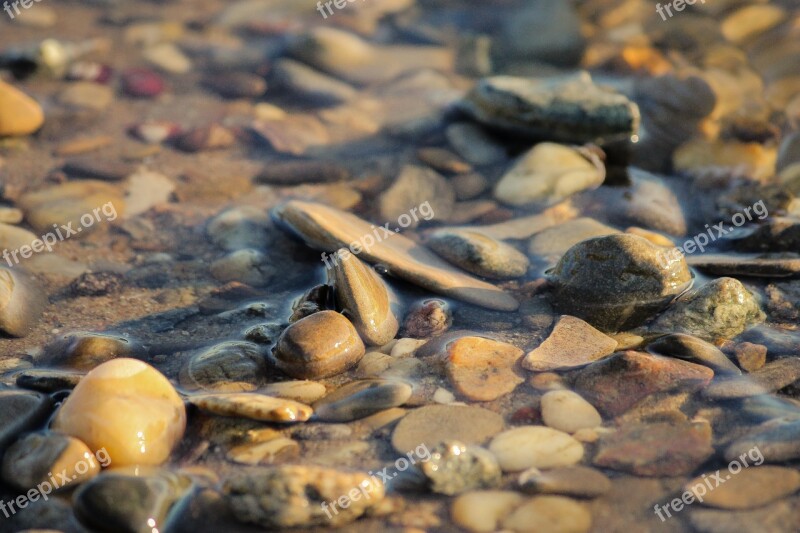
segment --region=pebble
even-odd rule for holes
[[[148,99],[157,97],[164,92],[166,86],[161,76],[157,73],[149,69],[143,68],[135,68],[124,71],[121,75],[121,81],[123,93],[136,98],[144,98]]]
[[[410,336],[422,339],[426,339],[444,334],[452,325],[453,319],[451,307],[446,301],[438,299],[427,299],[412,305],[410,310],[405,319],[403,325],[404,333]]]
[[[153,367],[135,359],[119,358],[102,364],[87,374],[76,387],[58,411],[52,425],[53,429],[82,440],[93,450],[106,449],[114,466],[139,465],[157,465],[164,462],[183,435],[186,425],[186,414],[183,402],[167,379]]]
[[[297,185],[305,183],[333,183],[351,180],[351,173],[346,167],[336,162],[332,161],[297,160],[298,161],[275,162],[265,166],[259,174],[254,177],[255,182],[269,185],[288,186]]]
[[[270,72],[270,82],[276,88],[285,91],[296,98],[301,97],[304,101],[316,103],[320,105],[330,105],[344,103],[354,98],[358,93],[352,86],[346,83],[307,66],[297,61],[283,58],[276,61]]]
[[[394,450],[403,455],[423,444],[429,449],[444,441],[457,441],[469,445],[480,445],[501,431],[504,426],[503,417],[493,412],[476,406],[448,405],[428,405],[412,411],[402,418],[393,431],[391,442]]]
[[[226,251],[232,251],[249,248],[257,250],[266,248],[269,242],[268,232],[270,227],[269,217],[260,209],[250,206],[239,206],[226,209],[211,219],[206,226],[206,233],[213,243]]]
[[[394,338],[399,329],[399,324],[392,308],[396,303],[396,299],[380,276],[368,265],[343,248],[336,252],[331,259],[332,265],[328,269],[329,285],[333,286],[337,306],[353,324],[366,345],[379,346],[385,344]]]
[[[408,384],[403,382],[379,379],[352,381],[314,403],[314,409],[318,420],[329,422],[348,422],[370,416],[380,411],[403,405],[412,395],[412,387]]]
[[[576,75],[536,79],[508,76],[491,77],[480,80],[460,103],[461,109],[480,123],[515,134],[537,139],[581,143],[620,140],[627,140],[638,132],[640,117],[638,106],[625,96],[610,89],[603,88],[595,84],[587,73]]]
[[[24,26],[40,29],[51,28],[56,25],[58,18],[56,11],[44,6],[37,6],[37,9],[26,9],[15,16],[13,20]]]
[[[584,466],[577,465],[547,470],[543,472],[535,468],[520,473],[518,484],[521,491],[530,494],[554,494],[582,498],[597,498],[607,493],[612,489],[612,484],[608,477],[598,470]]]
[[[119,181],[123,180],[132,174],[137,170],[137,166],[133,164],[128,163],[111,158],[91,157],[84,156],[70,159],[65,162],[62,169],[68,175],[75,178],[82,178],[97,179],[111,181]]]
[[[80,487],[73,496],[74,513],[84,525],[95,530],[111,530],[124,533],[162,531],[167,527],[168,514],[178,500],[186,494],[191,486],[191,481],[187,476],[166,471],[148,468],[127,468],[119,470],[115,468],[113,472],[105,472]]]
[[[258,345],[250,342],[230,341],[214,345],[197,353],[185,363],[180,372],[179,381],[182,386],[190,390],[201,390],[215,392],[248,392],[253,391],[263,385],[267,376],[267,365]]]
[[[0,391],[0,451],[16,440],[21,433],[32,429],[45,420],[51,413],[52,403],[49,396],[36,392],[8,389]]]
[[[37,324],[48,302],[47,297],[39,286],[37,281],[23,273],[20,269],[12,269],[0,266],[0,331],[15,337],[22,337],[28,334]]]
[[[255,249],[248,248],[236,250],[223,257],[212,262],[209,268],[210,272],[215,279],[222,282],[238,281],[256,287],[262,287],[268,285],[277,271],[270,261],[267,255]]]
[[[452,152],[443,148],[428,147],[418,149],[416,153],[418,159],[438,172],[453,174],[462,174],[472,172],[473,169],[471,165]]]
[[[504,163],[507,159],[506,148],[481,128],[471,123],[462,122],[449,125],[445,133],[449,143],[457,153],[471,164],[480,166]]]
[[[226,457],[230,460],[237,463],[253,466],[264,464],[271,464],[279,460],[284,460],[290,458],[294,458],[299,455],[300,447],[298,443],[290,439],[282,437],[276,437],[264,442],[251,442],[235,446],[227,452]]]
[[[220,416],[240,417],[258,421],[283,423],[292,422],[306,422],[314,412],[311,407],[292,400],[276,398],[262,394],[248,393],[222,393],[220,394],[201,394],[189,396],[187,401],[202,410]]]
[[[494,189],[494,197],[507,205],[518,206],[533,204],[552,206],[580,192],[599,187],[605,179],[605,167],[599,156],[591,150],[571,147],[552,143],[540,143],[520,157],[511,169],[505,173]]]
[[[720,350],[712,344],[691,335],[678,333],[663,336],[648,344],[647,351],[654,354],[676,357],[711,367],[718,374],[741,374],[741,370]]]
[[[598,466],[642,476],[665,477],[684,476],[694,471],[714,454],[712,443],[712,430],[708,422],[703,420],[696,422],[675,422],[631,423],[623,425],[615,432],[601,436],[593,463]]]
[[[453,212],[455,200],[455,193],[449,182],[439,174],[430,168],[410,165],[406,165],[401,170],[399,175],[388,189],[381,194],[378,207],[381,219],[392,223],[396,228],[399,223],[404,228],[415,228],[419,224],[435,218],[447,221]],[[421,207],[427,204],[428,213],[424,213]],[[404,219],[407,223],[403,224]]]
[[[82,370],[91,370],[103,363],[118,357],[132,357],[142,352],[141,348],[132,340],[126,337],[118,335],[88,332],[73,332],[60,337],[45,347],[43,355],[48,364],[63,365],[73,369]]]
[[[779,422],[774,425],[756,429],[750,433],[735,440],[724,450],[725,460],[732,461],[757,448],[768,463],[780,463],[794,460],[800,457],[800,421],[793,420],[786,422]]]
[[[291,324],[283,333],[277,342],[274,352],[274,357],[277,367],[288,375],[297,379],[315,379],[339,374],[356,365],[365,354],[365,347],[352,323],[340,314],[333,311],[320,311]]]
[[[504,432],[494,437],[488,447],[495,456],[504,472],[519,472],[533,467],[546,469],[573,465],[581,461],[584,455],[584,448],[582,444],[566,433],[551,428],[540,426],[521,426]]]
[[[724,18],[721,22],[721,30],[724,37],[729,41],[738,44],[742,44],[779,24],[786,18],[786,11],[777,5],[750,5],[741,8]]]
[[[65,238],[77,238],[124,216],[125,212],[125,202],[120,189],[116,186],[102,181],[92,180],[81,180],[66,183],[23,194],[18,201],[18,205],[25,213],[26,221],[41,234],[53,231],[53,227],[70,226],[75,233],[68,235],[66,230],[61,231]],[[93,213],[98,208],[98,215],[92,217],[92,225],[84,227],[81,223],[81,216]],[[98,221],[96,217],[106,216]]]
[[[671,300],[691,285],[692,275],[686,263],[682,258],[670,261],[662,267],[660,248],[641,237],[625,234],[594,238],[580,242],[568,250],[551,273],[553,292],[552,302],[557,311],[578,317],[603,331],[619,331],[639,325],[669,304]]]
[[[746,372],[753,372],[762,368],[765,364],[768,351],[767,347],[759,344],[755,344],[747,342],[744,342],[736,345],[735,350],[735,355],[740,367]]]
[[[591,515],[587,507],[583,504],[562,496],[537,496],[522,504],[503,520],[502,524],[504,529],[520,533],[533,533],[541,531],[556,533],[588,533],[592,525]]]
[[[389,355],[395,358],[408,357],[416,354],[416,351],[427,343],[427,340],[422,339],[404,338],[400,338],[394,342],[389,350]],[[383,350],[387,350],[384,346]]]
[[[434,292],[492,309],[511,311],[517,309],[519,305],[515,299],[496,287],[462,273],[434,255],[421,248],[413,241],[399,234],[391,236],[361,251],[360,258],[372,263],[381,263],[387,265],[394,275]],[[332,251],[359,241],[364,235],[372,235],[373,227],[367,222],[351,214],[322,205],[293,200],[272,211],[272,215],[284,228],[300,236],[318,250]]]
[[[38,130],[44,123],[45,117],[41,106],[33,99],[15,87],[0,80],[0,118],[0,137],[13,136],[22,136],[31,134]]]
[[[240,474],[225,481],[222,490],[224,497],[237,520],[271,529],[281,529],[295,527],[335,527],[344,525],[377,508],[384,498],[384,487],[377,478],[359,473],[351,473],[315,466],[287,466]],[[327,514],[323,503],[328,505]]]
[[[129,177],[125,185],[126,193],[126,210],[128,218],[145,213],[154,207],[169,203],[176,186],[170,179],[161,173],[140,169]]]
[[[211,125],[193,128],[181,134],[174,139],[175,146],[183,151],[191,153],[229,148],[235,144],[236,138],[232,131],[218,124],[211,124]]]
[[[800,500],[797,496],[781,500],[757,509],[741,511],[721,510],[698,507],[693,510],[689,517],[689,522],[695,530],[711,533],[726,533],[730,531],[750,531],[757,530],[763,533],[781,533],[785,531],[791,531],[800,520],[800,514],[798,507]]]
[[[162,71],[173,74],[185,74],[191,71],[193,67],[192,63],[186,55],[172,43],[164,42],[147,47],[142,54],[145,60]]]
[[[527,273],[529,262],[526,256],[510,245],[481,234],[480,232],[454,229],[439,229],[428,235],[425,244],[441,257],[453,264],[475,275],[491,279],[511,279],[523,276]]]
[[[766,505],[795,493],[800,489],[800,473],[796,469],[774,466],[758,466],[758,463],[747,463],[747,457],[736,459],[740,466],[745,459],[745,467],[732,475],[727,475],[724,481],[724,485],[717,485],[713,491],[707,491],[706,476],[710,476],[709,480],[714,479],[715,472],[704,474],[695,478],[684,485],[684,490],[693,493],[697,499],[702,498],[702,505],[723,509],[735,510],[754,509]],[[758,461],[759,455],[755,459],[750,456],[751,461]],[[698,490],[701,485],[703,490]]]
[[[721,378],[715,380],[704,390],[704,394],[707,398],[720,399],[729,399],[749,397],[777,391],[800,380],[800,357],[786,357],[769,363],[762,368],[745,375]]]
[[[739,281],[733,278],[718,278],[686,294],[673,304],[648,327],[651,332],[687,333],[710,341],[734,338],[751,326],[763,321],[765,316],[753,294]]]
[[[57,100],[61,105],[78,111],[85,110],[96,112],[100,112],[105,110],[112,104],[114,96],[112,89],[109,86],[88,82],[81,81],[72,83],[58,93]]]
[[[489,188],[489,184],[486,178],[482,175],[476,172],[471,172],[464,174],[460,174],[451,178],[450,181],[454,189],[457,201],[471,200],[481,195]]]
[[[54,486],[53,490],[71,488],[94,477],[99,473],[101,466],[97,460],[106,461],[101,449],[97,450],[98,456],[82,442],[75,438],[55,433],[30,433],[20,439],[5,451],[2,463],[2,476],[4,481],[18,489],[24,491],[31,489],[44,482],[49,482],[53,473],[62,473],[69,482],[69,486],[62,478],[56,480],[61,486]]]
[[[525,500],[522,496],[514,491],[484,490],[469,492],[461,495],[454,500],[450,509],[450,515],[454,523],[467,531],[475,533],[492,533],[498,530],[500,522]]]
[[[736,254],[704,254],[688,256],[687,261],[690,266],[704,272],[719,276],[733,276],[762,278],[785,277],[795,276],[800,270],[800,259],[789,256],[768,254],[757,255],[759,256]]]
[[[546,392],[541,399],[541,410],[543,422],[550,427],[568,433],[574,433],[582,429],[590,429],[602,425],[602,418],[595,408],[579,395],[566,389]]]
[[[694,391],[706,386],[715,374],[710,368],[681,360],[651,355],[633,351],[625,351],[592,364],[579,372],[574,383],[577,392],[602,413],[612,417],[621,415],[640,401],[657,393],[678,389],[686,391]]]
[[[16,385],[21,388],[40,391],[48,393],[74,389],[84,374],[65,371],[45,369],[37,369],[29,368],[16,373]]]
[[[568,315],[563,315],[558,320],[549,336],[536,348],[527,354],[522,362],[522,366],[529,370],[540,372],[546,371],[571,369],[587,365],[614,352],[618,343],[582,320]]]
[[[466,445],[457,441],[446,441],[436,446],[430,453],[430,457],[416,466],[425,477],[429,488],[433,493],[451,496],[473,490],[497,487],[501,479],[501,472],[497,461],[493,455],[485,449],[477,446]]]
[[[212,75],[207,77],[204,81],[205,86],[212,90],[224,98],[234,99],[239,98],[258,98],[264,95],[267,89],[267,83],[260,75],[239,71],[232,71]]]
[[[22,222],[24,214],[20,209],[9,207],[0,207],[0,223],[5,224],[18,224]]]
[[[601,223],[594,219],[586,217],[582,217],[547,228],[535,234],[530,240],[528,250],[531,254],[547,260],[556,262],[572,247],[582,241],[596,237],[600,237],[621,233],[613,227]]]
[[[171,122],[155,120],[149,120],[132,125],[128,130],[131,135],[144,142],[150,144],[159,144],[166,141],[174,141],[182,132],[180,126]]]
[[[524,380],[517,368],[518,363],[524,352],[513,345],[484,338],[466,336],[449,343],[445,354],[447,374],[458,393],[471,400],[480,401],[491,401],[510,393]]]

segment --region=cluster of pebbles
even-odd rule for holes
[[[0,24],[0,251],[0,314],[0,499],[17,506],[0,512],[0,531],[49,530],[72,532],[323,530],[402,532],[796,531],[800,522],[800,201],[800,10],[794,0],[716,0],[688,5],[664,21],[647,0],[507,0],[491,2],[368,0],[321,13],[313,0],[38,3]],[[655,512],[745,456],[748,467],[665,521]],[[672,251],[702,233],[708,246],[684,257]],[[45,249],[46,235],[68,227],[73,231]],[[37,492],[65,474],[46,499]]]

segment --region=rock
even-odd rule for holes
[[[445,355],[447,374],[457,391],[468,399],[478,401],[491,401],[510,393],[524,380],[517,369],[518,363],[524,352],[513,345],[484,338],[467,336],[457,339],[449,344]]]
[[[763,182],[774,176],[777,159],[777,147],[754,142],[743,142],[736,140],[708,140],[692,139],[679,146],[673,153],[672,166],[676,172],[689,176],[700,182],[713,180],[715,175],[745,176]]]
[[[162,470],[129,468],[105,473],[82,485],[73,496],[75,514],[83,524],[90,528],[98,530],[111,530],[121,533],[140,533],[154,530],[161,531],[166,526],[168,513],[173,506],[190,488],[191,482],[188,477]]]
[[[522,366],[529,370],[541,372],[545,371],[570,369],[584,366],[613,353],[617,346],[617,342],[594,328],[589,324],[575,317],[563,315],[559,319],[550,335],[536,348],[527,354],[522,362]]]
[[[605,179],[605,167],[598,154],[588,149],[574,148],[553,143],[540,143],[519,158],[512,168],[504,174],[494,190],[494,196],[503,203],[514,206],[524,206],[529,204],[554,205],[582,191],[599,187]]]
[[[4,450],[9,445],[15,441],[22,432],[32,429],[45,420],[51,414],[52,402],[47,395],[36,392],[15,390],[0,390],[0,450]]]
[[[546,392],[541,399],[541,405],[542,419],[547,426],[568,433],[574,433],[581,429],[590,429],[602,425],[602,419],[596,409],[579,395],[566,389]]]
[[[786,422],[779,422],[774,425],[756,429],[752,432],[735,440],[724,451],[725,460],[732,461],[739,458],[755,449],[763,456],[765,461],[771,463],[781,463],[787,461],[791,461],[800,457],[800,421],[793,420]]]
[[[777,391],[800,380],[800,357],[788,357],[771,362],[760,369],[743,376],[735,376],[716,379],[704,390],[704,394],[707,398],[720,399],[729,399],[749,397]]]
[[[741,469],[741,461],[740,468],[736,473],[729,469],[732,474],[726,475],[721,484],[715,480],[714,490],[708,491],[705,481],[706,476],[710,476],[709,481],[714,480],[714,473],[703,474],[684,484],[684,490],[693,493],[697,499],[702,501],[703,505],[723,509],[741,510],[758,508],[795,493],[800,487],[800,474],[796,469],[773,466],[759,466],[750,463],[750,468]]]
[[[535,468],[521,473],[519,479],[519,487],[521,491],[530,494],[554,494],[582,498],[595,498],[603,495],[610,491],[612,486],[611,482],[607,476],[595,469],[583,466],[577,465],[566,467],[556,468],[542,472]]]
[[[101,226],[103,221],[101,214],[105,216],[105,222],[112,222],[125,214],[125,204],[120,190],[116,186],[100,181],[83,180],[57,185],[33,192],[22,194],[17,205],[24,210],[26,219],[31,226],[42,234],[49,232],[60,232],[62,240],[87,234],[90,230]]]
[[[255,182],[269,185],[290,186],[308,183],[333,183],[351,180],[351,173],[345,166],[333,161],[299,160],[293,161],[275,162],[265,166],[259,174],[254,177]]]
[[[66,161],[62,168],[65,173],[73,177],[96,179],[111,181],[118,181],[123,180],[138,170],[136,165],[115,159],[82,156],[70,159]]]
[[[154,98],[160,95],[165,89],[165,84],[162,78],[157,73],[145,68],[133,68],[123,72],[121,76],[122,90],[129,96],[140,98]]]
[[[476,165],[491,165],[505,162],[507,158],[505,147],[487,134],[484,130],[473,124],[464,122],[452,124],[446,129],[446,136],[449,143],[457,153],[463,157],[470,163]]]
[[[159,144],[166,141],[174,141],[182,132],[180,126],[171,122],[155,120],[146,120],[146,121],[134,124],[128,130],[131,135],[144,142],[150,144]]]
[[[416,153],[418,159],[438,172],[453,174],[462,174],[470,172],[473,170],[471,165],[449,150],[442,148],[428,147],[418,149]]]
[[[786,18],[786,11],[777,5],[750,5],[741,8],[727,16],[721,23],[721,30],[724,37],[729,41],[738,44],[742,44],[779,24]]]
[[[746,531],[755,530],[765,533],[779,533],[792,530],[800,519],[800,512],[798,508],[800,498],[791,497],[757,509],[742,511],[737,511],[697,508],[693,509],[689,517],[689,521],[694,530],[712,533],[724,533],[734,530]]]
[[[284,460],[288,458],[293,458],[299,455],[300,449],[300,445],[293,440],[281,437],[276,437],[264,442],[249,442],[235,446],[227,452],[226,458],[236,463],[254,466],[261,464],[270,464],[276,462],[276,460]]]
[[[26,369],[16,374],[16,385],[21,388],[40,391],[48,393],[73,389],[79,382],[83,374],[76,373],[58,370],[42,369]]]
[[[126,184],[126,211],[129,218],[146,212],[157,205],[168,204],[176,187],[170,179],[161,173],[145,170],[139,170],[129,177]]]
[[[782,254],[777,255],[771,254],[763,254],[758,256],[737,254],[705,254],[688,256],[687,263],[692,267],[707,273],[719,276],[762,277],[766,278],[795,276],[800,270],[800,259],[791,256],[786,257]]]
[[[453,501],[450,511],[451,518],[456,525],[468,531],[475,533],[492,533],[498,530],[500,521],[510,514],[512,510],[521,504],[524,498],[516,492],[509,491],[490,490],[486,491],[476,491],[463,494]]]
[[[452,311],[450,306],[446,301],[437,299],[428,299],[417,303],[412,306],[404,321],[403,328],[405,334],[416,338],[425,339],[443,334],[449,329],[453,321]]]
[[[446,441],[436,446],[430,453],[430,457],[417,466],[427,480],[429,489],[434,493],[452,496],[476,489],[491,488],[499,484],[501,477],[501,471],[496,459],[489,451],[477,446],[469,446],[456,441]]]
[[[2,476],[5,482],[22,491],[27,491],[46,482],[50,485],[52,473],[64,474],[56,480],[57,485],[50,487],[55,490],[71,488],[92,478],[98,474],[102,465],[98,464],[94,452],[78,439],[54,433],[32,433],[25,436],[12,445],[4,454],[2,465]],[[97,450],[99,459],[105,457],[101,450]]]
[[[510,279],[524,276],[527,272],[529,262],[527,258],[512,246],[477,232],[454,229],[442,229],[432,232],[424,243],[441,257],[453,264],[467,271],[479,276],[492,279]]]
[[[239,71],[230,71],[213,74],[205,78],[204,85],[224,98],[234,99],[241,98],[258,98],[264,95],[267,89],[267,83],[260,75]]]
[[[272,383],[263,388],[263,392],[268,395],[280,398],[285,398],[307,404],[311,404],[323,397],[326,393],[326,389],[324,385],[320,383],[312,381],[285,381],[287,382]]]
[[[462,273],[406,237],[396,234],[379,241],[370,246],[364,246],[364,239],[373,235],[373,226],[353,215],[320,204],[292,201],[273,210],[272,215],[283,227],[300,236],[311,246],[319,250],[331,252],[349,245],[352,252],[363,247],[359,258],[372,263],[386,264],[394,275],[434,292],[493,309],[511,311],[517,309],[519,304],[515,299],[494,286]]]
[[[35,281],[20,270],[0,267],[0,331],[15,337],[24,337],[37,324],[48,301],[45,294]]]
[[[167,379],[152,367],[138,360],[122,358],[103,363],[85,376],[57,412],[53,424],[53,429],[78,438],[94,450],[105,448],[114,466],[139,465],[157,465],[164,462],[183,435],[186,425],[186,415],[183,402]]]
[[[333,286],[337,307],[353,324],[364,342],[368,345],[384,345],[395,337],[399,329],[399,323],[391,307],[397,303],[396,298],[375,271],[344,248],[332,255],[332,265],[328,269],[329,285]]]
[[[487,126],[534,139],[581,143],[620,140],[627,140],[638,132],[640,118],[638,106],[622,94],[595,84],[586,72],[578,75],[533,79],[508,76],[491,77],[480,80],[460,103],[461,109],[477,121]]]
[[[335,527],[350,523],[380,505],[384,497],[384,486],[375,477],[357,473],[350,473],[314,466],[281,466],[243,474],[225,481],[222,489],[224,496],[234,515],[239,521],[258,525],[262,527],[280,529],[294,527]]]
[[[304,422],[309,420],[314,410],[309,406],[290,400],[276,398],[260,394],[250,393],[223,393],[221,394],[203,394],[188,396],[188,402],[202,410],[216,415],[238,417],[267,422]]]
[[[268,285],[276,272],[267,255],[257,250],[251,249],[239,249],[211,263],[209,269],[214,278],[222,282],[238,281],[252,286],[261,287]]]
[[[273,354],[277,367],[288,375],[297,379],[315,379],[339,374],[356,365],[365,353],[365,347],[352,323],[340,314],[333,311],[320,311],[291,324],[283,333],[277,343]]]
[[[185,74],[192,70],[192,63],[173,43],[164,42],[147,47],[142,54],[147,61],[154,66],[165,72],[175,74]]]
[[[90,370],[101,364],[118,357],[131,357],[141,353],[141,348],[137,346],[135,342],[128,338],[116,335],[87,332],[74,332],[62,336],[44,348],[44,358],[49,364],[63,365],[80,370]]]
[[[239,206],[224,210],[210,220],[206,228],[206,232],[210,239],[219,247],[228,251],[232,251],[249,248],[257,250],[266,248],[269,242],[268,231],[271,225],[268,217],[262,210],[249,206]]]
[[[547,260],[556,262],[572,247],[582,241],[592,238],[621,233],[617,230],[590,218],[583,217],[556,225],[536,233],[531,239],[529,245],[529,253]]]
[[[641,476],[666,477],[673,476],[683,476],[692,472],[713,455],[714,451],[711,445],[712,431],[707,421],[698,422],[676,422],[632,423],[621,426],[617,431],[601,437],[597,452],[593,461],[595,465]]]
[[[304,100],[323,105],[337,104],[346,102],[355,97],[358,93],[352,86],[296,61],[289,59],[281,59],[276,61],[270,72],[270,83],[275,87]]]
[[[767,347],[759,344],[755,344],[747,342],[744,342],[736,345],[735,350],[735,355],[740,367],[747,372],[753,372],[762,368],[765,364],[768,351]]]
[[[192,356],[181,369],[179,381],[182,386],[190,390],[200,390],[218,392],[246,392],[253,391],[265,383],[267,375],[267,367],[266,360],[260,352],[259,346],[251,342],[229,341],[214,345]]]
[[[90,82],[74,82],[68,85],[58,93],[57,98],[58,102],[65,107],[80,111],[100,112],[105,110],[112,104],[114,95],[112,89],[107,86]]]
[[[710,368],[671,358],[662,357],[631,351],[626,351],[589,365],[578,374],[574,383],[576,389],[581,395],[601,412],[609,416],[617,416],[625,412],[640,401],[654,394],[677,389],[691,391],[699,389],[707,385],[715,374]]]
[[[457,441],[468,445],[473,444],[480,445],[503,429],[504,424],[501,416],[495,413],[479,407],[458,405],[429,405],[414,410],[401,419],[393,431],[391,443],[394,449],[402,455],[422,444],[429,449],[444,441]]]
[[[647,345],[647,351],[653,354],[676,357],[711,367],[717,374],[741,374],[739,368],[720,350],[712,344],[690,335],[678,333],[660,337]]]
[[[638,325],[663,308],[692,284],[692,276],[683,258],[662,265],[658,248],[642,237],[624,234],[590,239],[580,242],[568,250],[550,274],[553,287],[553,304],[557,311],[583,319],[599,329],[606,331],[619,331]]]
[[[229,148],[235,144],[236,138],[232,131],[218,124],[211,124],[211,125],[195,128],[188,131],[175,138],[175,146],[183,151],[191,153]]]
[[[427,203],[431,215],[425,215],[420,211],[424,221],[428,221],[435,217],[441,220],[448,220],[452,213],[455,200],[455,193],[446,179],[431,169],[417,166],[407,165],[402,168],[399,175],[389,189],[380,196],[379,209],[381,219],[392,223],[395,227],[399,224],[403,228],[416,228],[420,221],[416,213],[418,207]],[[406,225],[401,221],[406,220]]]
[[[728,339],[735,337],[751,326],[763,321],[765,316],[754,296],[738,280],[731,278],[718,278],[683,296],[654,321],[648,328],[651,332],[687,333],[711,341],[721,338]]]
[[[581,461],[585,452],[582,444],[569,435],[557,430],[541,426],[521,426],[504,432],[494,437],[489,445],[489,449],[496,457],[501,467],[504,472],[517,472],[530,468],[553,468],[573,465]]]
[[[529,500],[518,507],[502,521],[503,528],[511,531],[532,533],[540,531],[545,531],[555,533],[588,533],[591,528],[591,514],[585,505],[561,496],[538,496]]]
[[[412,388],[409,384],[397,381],[374,379],[350,382],[319,400],[314,405],[317,419],[327,422],[348,422],[366,417],[386,409],[403,405],[411,396]]]
[[[474,172],[462,174],[452,177],[450,181],[454,189],[456,195],[456,199],[460,201],[473,199],[481,195],[489,188],[489,184],[486,178],[481,174]]]
[[[7,83],[0,81],[0,118],[0,137],[29,135],[36,131],[43,125],[45,117],[41,106],[34,100],[21,91]]]

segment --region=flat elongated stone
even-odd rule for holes
[[[461,272],[409,239],[399,234],[387,236],[361,252],[360,256],[369,262],[385,264],[392,274],[432,291],[484,307],[505,311],[517,310],[519,304],[513,297],[492,285],[478,280]],[[291,201],[271,211],[273,217],[316,249],[331,252],[354,243],[361,249],[362,238],[368,236],[376,241],[373,226],[356,216],[324,205],[298,201]]]
[[[800,357],[788,357],[771,362],[760,369],[743,376],[730,377],[714,380],[703,392],[706,397],[717,399],[726,399],[741,398],[774,392],[800,380]]]
[[[750,453],[756,449],[764,457],[766,462],[777,463],[794,460],[800,457],[800,421],[793,420],[787,423],[777,423],[773,426],[758,429],[736,440],[727,447],[724,453],[726,460],[731,461],[738,459],[741,455]]]
[[[585,504],[576,501],[562,496],[543,495],[532,498],[518,507],[502,521],[503,528],[509,530],[522,533],[532,533],[542,531],[550,533],[588,533],[592,523],[591,514]]]
[[[601,223],[591,218],[583,217],[556,225],[538,232],[531,238],[528,249],[531,254],[544,258],[557,261],[569,248],[586,239],[620,233],[619,231],[612,227]]]
[[[520,490],[530,494],[555,494],[585,498],[593,498],[604,494],[611,490],[611,482],[607,476],[595,469],[583,466],[577,465],[541,471],[537,469],[531,469],[520,474],[519,482]]]
[[[188,401],[202,410],[218,415],[242,417],[254,420],[272,422],[302,422],[308,420],[314,411],[311,407],[291,400],[276,398],[260,394],[250,393],[231,393],[229,394],[205,394],[190,396]]]
[[[395,381],[374,379],[372,380],[354,381],[338,389],[315,403],[314,407],[318,419],[330,422],[347,422],[366,417],[383,410],[402,405],[411,397],[412,387],[406,383]]]
[[[492,279],[507,279],[521,277],[527,273],[529,262],[527,258],[512,246],[477,232],[453,229],[440,229],[430,234],[426,241],[427,245],[436,252],[439,256],[473,274]]]
[[[567,315],[562,315],[559,319],[550,335],[536,348],[527,354],[522,364],[525,369],[536,371],[542,371],[562,370],[584,366],[613,353],[617,346],[617,342],[596,329],[586,322],[577,318]]]
[[[662,355],[675,357],[688,360],[711,367],[720,374],[741,374],[741,370],[720,350],[712,344],[694,336],[680,333],[664,336],[647,345],[648,352]]]
[[[89,232],[90,228],[95,228],[116,220],[124,214],[125,204],[121,191],[118,187],[102,181],[82,180],[73,182],[68,182],[25,194],[20,197],[18,204],[25,212],[26,220],[38,231],[43,233],[55,231],[54,226],[60,231],[64,238],[78,237]],[[98,208],[97,215],[93,212]],[[82,224],[82,219],[86,224]]]

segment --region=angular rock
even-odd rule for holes
[[[404,321],[403,328],[405,334],[415,338],[425,339],[441,335],[449,329],[453,321],[451,306],[446,301],[438,299],[428,299],[413,305],[410,310]]]
[[[524,380],[517,369],[517,364],[523,354],[522,350],[510,344],[483,338],[466,336],[449,343],[445,356],[447,373],[456,390],[465,397],[477,401],[492,401],[511,392]]]
[[[571,369],[587,365],[614,352],[618,343],[582,320],[568,315],[563,315],[559,319],[550,335],[536,348],[527,354],[521,365],[526,369],[539,372]]]

